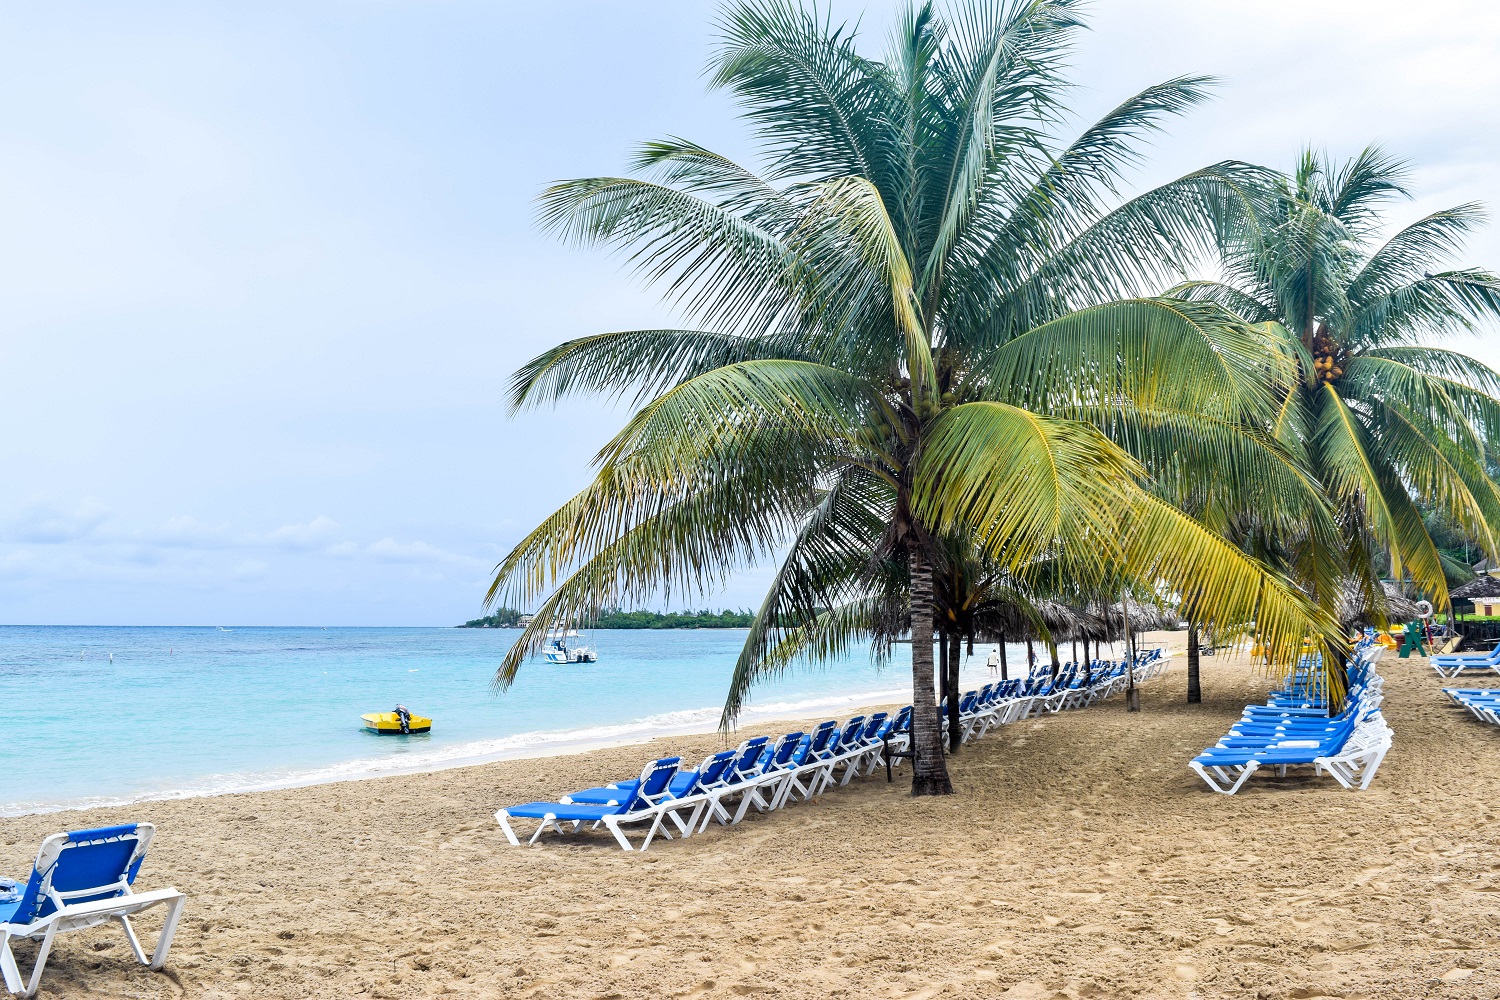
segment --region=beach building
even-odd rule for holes
[[[1450,598],[1456,607],[1463,602],[1472,603],[1472,609],[1469,613],[1486,616],[1500,615],[1500,577],[1485,573],[1470,582],[1450,590]]]

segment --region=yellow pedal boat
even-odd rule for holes
[[[368,713],[361,716],[365,730],[382,735],[403,735],[403,733],[397,712]],[[411,734],[429,733],[431,729],[432,719],[414,714],[410,714],[407,732]]]

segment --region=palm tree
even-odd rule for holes
[[[698,324],[697,328],[623,331],[571,340],[529,362],[513,379],[513,404],[527,406],[579,391],[632,395],[640,410],[597,457],[598,477],[516,546],[497,569],[488,599],[548,597],[496,674],[503,687],[538,644],[546,622],[673,589],[710,590],[737,568],[773,554],[782,561],[737,663],[723,721],[732,723],[753,683],[800,657],[829,657],[908,619],[912,640],[914,795],[950,792],[934,695],[934,574],[954,545],[1024,585],[1044,570],[1088,583],[1123,573],[1149,590],[1165,580],[1190,608],[1225,621],[1256,619],[1285,652],[1324,621],[1293,586],[1144,488],[1147,471],[1187,454],[1236,488],[1271,496],[1290,520],[1320,520],[1318,496],[1280,448],[1262,433],[1295,369],[1257,332],[1216,304],[1120,297],[1188,262],[1211,215],[1243,187],[1235,164],[1218,165],[1108,208],[1120,171],[1136,159],[1139,139],[1203,96],[1204,80],[1175,79],[1132,97],[1061,150],[1048,140],[1061,108],[1061,59],[1079,23],[1077,0],[963,5],[946,21],[928,4],[904,12],[884,63],[859,55],[851,32],[785,2],[739,2],[726,7],[712,81],[738,96],[768,163],[762,177],[684,139],[645,144],[635,162],[640,176],[563,181],[542,195],[542,222],[570,239],[616,247]],[[1100,428],[1140,447],[1129,452]]]
[[[1500,375],[1471,357],[1424,343],[1500,317],[1500,277],[1476,268],[1444,269],[1483,214],[1475,203],[1431,213],[1377,244],[1383,204],[1406,193],[1406,166],[1373,146],[1341,165],[1306,149],[1293,173],[1252,190],[1239,204],[1245,209],[1219,230],[1221,280],[1187,282],[1168,293],[1192,301],[1214,301],[1276,334],[1297,362],[1301,376],[1285,395],[1273,428],[1277,437],[1315,472],[1337,506],[1345,533],[1343,556],[1368,600],[1378,606],[1384,598],[1377,581],[1383,570],[1411,580],[1440,606],[1448,604],[1444,563],[1423,516],[1436,515],[1492,555],[1500,516],[1500,490],[1487,465],[1490,447],[1500,429]]]

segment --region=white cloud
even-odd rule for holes
[[[231,547],[234,543],[233,534],[227,526],[206,524],[188,515],[177,515],[168,519],[162,527],[141,532],[138,537],[143,543],[175,548],[212,549]]]
[[[424,563],[445,562],[474,563],[478,560],[441,549],[422,541],[398,542],[393,538],[386,537],[367,546],[365,551],[379,560],[393,562]]]
[[[269,533],[265,538],[266,543],[276,547],[305,550],[317,547],[327,541],[331,535],[338,531],[340,524],[326,516],[320,515],[306,524],[291,524],[283,526]]]
[[[76,541],[93,534],[109,515],[109,510],[97,501],[85,500],[74,507],[66,508],[49,502],[36,502],[25,507],[11,519],[7,535],[14,541],[38,544],[53,544]]]

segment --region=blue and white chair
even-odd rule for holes
[[[494,815],[512,846],[521,845],[509,822],[518,818],[536,819],[542,821],[527,843],[533,844],[550,828],[562,833],[577,831],[585,823],[605,826],[626,852],[635,849],[624,831],[623,826],[650,822],[650,826],[640,850],[644,851],[658,833],[670,840],[671,834],[661,827],[673,798],[668,787],[678,770],[679,757],[668,757],[652,762],[643,770],[636,786],[617,804],[588,804],[565,802],[533,802],[498,810]]]
[[[1225,737],[1190,762],[1190,766],[1214,792],[1235,795],[1256,772],[1270,767],[1283,777],[1291,766],[1310,765],[1318,775],[1328,774],[1349,790],[1367,790],[1394,738],[1380,711],[1382,680],[1373,668],[1384,649],[1367,639],[1356,646],[1347,674],[1347,692],[1341,712],[1330,716],[1320,657],[1306,656],[1287,683],[1269,697],[1266,706],[1247,706],[1242,716]]]
[[[154,970],[163,968],[187,897],[173,887],[138,894],[132,887],[154,834],[153,824],[141,823],[55,834],[42,841],[32,872],[24,884],[0,881],[0,972],[8,993],[34,997],[57,935],[118,920],[136,960]],[[148,959],[130,923],[130,917],[156,905],[166,905],[167,914],[154,951]],[[29,980],[23,980],[11,942],[28,938],[40,942]]]
[[[733,821],[724,804],[727,799],[744,793],[748,784],[762,773],[761,759],[769,743],[769,737],[758,736],[743,741],[735,752],[734,762],[721,775],[718,781],[709,784],[705,783],[702,789],[707,801],[702,813],[699,831],[706,829],[709,822],[714,820],[726,825]]]
[[[1481,652],[1435,655],[1428,660],[1430,664],[1440,677],[1447,678],[1456,677],[1466,670],[1493,671],[1500,674],[1500,644],[1488,653]]]

